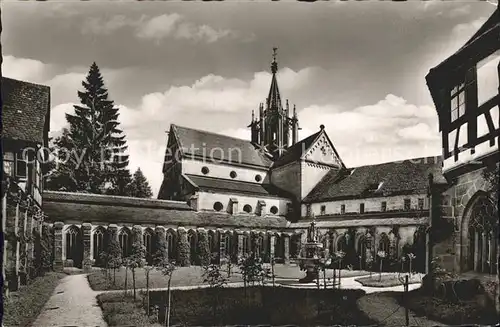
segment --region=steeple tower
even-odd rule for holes
[[[270,153],[276,158],[280,157],[289,146],[297,142],[298,120],[296,114],[294,105],[294,116],[289,118],[289,105],[287,101],[284,109],[282,104],[277,79],[278,66],[277,59],[277,48],[274,46],[272,55],[271,70],[272,76],[270,90],[264,106],[261,102],[259,106],[259,119],[256,121],[252,113],[252,121],[248,127],[251,127],[251,138],[253,142],[258,144]],[[292,134],[292,141],[290,145],[290,131]]]

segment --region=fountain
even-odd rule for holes
[[[306,270],[306,276],[298,280],[301,283],[309,283],[315,281],[318,277],[320,265],[324,260],[323,255],[323,244],[319,240],[318,229],[317,231],[314,215],[313,216],[313,220],[310,225],[307,231],[307,240],[303,247],[299,258],[298,259],[300,268]]]

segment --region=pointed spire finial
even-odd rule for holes
[[[277,56],[277,47],[273,47],[273,60],[271,66],[272,73],[275,74],[277,73],[277,68],[278,70],[276,58]]]

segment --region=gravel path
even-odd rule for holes
[[[85,327],[108,326],[103,318],[101,309],[97,303],[96,296],[98,293],[91,290],[85,274],[79,275],[71,275],[63,278],[46,304],[42,312],[33,324],[33,326],[47,327],[50,326],[68,327],[72,326]]]
[[[378,322],[378,326],[406,326],[405,313],[405,309],[399,305],[393,294],[383,292],[381,293],[376,293],[368,294],[360,298],[357,302],[358,308],[371,318]],[[430,320],[425,317],[416,316],[413,312],[409,311],[409,325],[412,326],[428,327],[439,326],[447,326],[447,325]]]

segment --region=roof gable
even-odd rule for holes
[[[300,160],[305,152],[308,150],[317,138],[320,133],[321,132],[317,132],[298,142],[286,149],[284,154],[273,163],[273,168],[275,168],[286,165],[286,164]]]
[[[242,164],[269,168],[273,162],[260,150],[260,148],[249,141],[210,132],[193,129],[172,124],[171,129],[178,143],[180,150],[179,155],[219,162],[223,162],[233,164]]]
[[[2,115],[3,125],[1,133],[3,138],[8,139],[39,143],[43,143],[48,136],[48,124],[50,109],[50,87],[2,77],[1,89],[2,95]]]
[[[301,158],[305,160],[312,161],[319,164],[324,164],[341,168],[345,168],[345,167],[332,143],[327,134],[323,129],[320,132]]]

